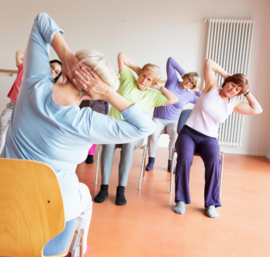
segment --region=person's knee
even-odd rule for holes
[[[177,160],[178,163],[192,163],[193,161],[193,154],[189,152],[185,151],[182,151],[180,152],[179,153],[177,152],[178,155]]]

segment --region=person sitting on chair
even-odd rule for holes
[[[158,81],[161,77],[161,72],[159,67],[150,63],[141,68],[136,64],[132,60],[122,53],[118,54],[118,66],[120,74],[120,86],[117,92],[130,102],[137,103],[142,110],[146,112],[153,107],[164,106],[176,103],[178,99],[174,94],[164,87],[159,85]],[[116,196],[116,205],[123,205],[127,203],[124,193],[127,185],[128,177],[132,164],[134,150],[143,144],[144,138],[130,143],[122,145],[121,156],[119,167],[119,178]],[[108,197],[108,189],[109,181],[112,169],[114,152],[116,144],[108,144],[103,146],[101,158],[101,187],[100,191],[94,199],[95,202],[100,203],[104,202],[107,195]],[[117,119],[123,119],[123,118],[119,111],[113,107],[109,111],[109,115]],[[138,79],[136,80],[131,71],[132,70],[138,75]]]
[[[154,168],[155,156],[157,149],[159,136],[166,131],[170,137],[169,148],[168,146],[169,154],[167,170],[170,171],[171,169],[172,152],[172,148],[174,148],[175,142],[177,138],[177,134],[176,130],[179,116],[184,106],[189,103],[195,104],[202,92],[198,88],[200,85],[201,79],[196,72],[192,72],[186,73],[180,65],[171,57],[167,61],[167,67],[166,65],[167,75],[167,80],[165,86],[165,88],[169,90],[173,93],[179,98],[178,102],[172,105],[162,106],[155,108],[153,121],[156,123],[157,127],[156,131],[148,137],[149,160],[145,170],[150,171]],[[179,82],[176,71],[179,73],[183,80],[182,82]]]
[[[119,143],[131,142],[153,133],[156,127],[146,113],[142,112],[136,104],[132,104],[112,89],[118,84],[118,78],[115,69],[104,55],[99,52],[91,50],[79,50],[75,57],[71,52],[62,35],[64,33],[46,13],[40,13],[36,18],[28,42],[24,71],[24,77],[9,129],[7,134],[6,143],[1,156],[5,158],[26,159],[39,161],[49,164],[55,171],[58,178],[63,197],[66,221],[78,218],[79,222],[78,229],[84,228],[83,251],[87,249],[87,238],[92,212],[92,201],[88,187],[79,181],[75,172],[77,165],[85,160],[88,151],[92,144]],[[94,112],[89,108],[80,109],[78,105],[83,99],[88,100],[103,99],[119,111],[126,121],[112,118],[112,117]],[[52,78],[49,63],[50,44],[53,47],[63,64],[64,84],[57,85]],[[83,88],[84,92],[78,89]]]
[[[247,78],[242,74],[229,75],[225,70],[212,60],[207,59],[205,63],[204,70],[205,87],[186,123],[180,132],[177,139],[175,147],[178,155],[177,159],[175,181],[175,201],[176,203],[175,212],[181,214],[185,213],[185,204],[190,204],[189,184],[190,168],[192,164],[194,152],[199,154],[203,160],[205,167],[205,185],[204,196],[206,212],[207,216],[214,218],[219,217],[216,208],[221,206],[219,191],[220,155],[220,148],[217,140],[219,124],[224,122],[231,113],[234,112],[245,115],[253,115],[262,113],[262,108],[255,98],[248,90],[249,86]],[[225,79],[220,89],[215,73],[217,73]],[[244,94],[248,103],[244,102],[235,97]]]

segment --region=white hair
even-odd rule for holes
[[[76,57],[83,63],[88,66],[94,71],[95,71],[100,78],[109,86],[114,89],[116,89],[119,83],[117,73],[110,61],[103,54],[95,50],[80,50],[75,53]]]

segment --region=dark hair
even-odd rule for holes
[[[246,93],[249,87],[248,80],[244,74],[238,73],[239,74],[235,74],[226,78],[221,86],[222,88],[224,87],[226,83],[232,82],[240,87],[241,87],[241,91],[236,95],[240,95]]]
[[[53,63],[58,63],[62,68],[62,62],[56,59],[53,60],[52,61],[51,59],[50,64]],[[62,70],[56,78],[54,78],[55,83],[56,83],[58,79],[62,74]]]

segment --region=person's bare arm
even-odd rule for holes
[[[141,68],[128,57],[124,54],[123,53],[119,53],[118,56],[118,68],[120,73],[125,67],[126,66],[127,66],[131,69],[138,75],[139,75],[139,73],[141,69]]]
[[[244,102],[239,99],[235,99],[235,104],[234,109],[233,111],[240,114],[247,115],[253,115],[262,113],[262,108],[258,102],[255,98],[251,93],[248,93],[246,96],[248,103]]]
[[[84,91],[87,87],[86,84],[80,79],[82,75],[84,77],[87,82],[90,78],[81,70],[82,66],[89,70],[88,66],[87,66],[80,62],[76,56],[71,52],[65,40],[59,31],[54,36],[52,43],[52,46],[62,63],[63,84],[67,83],[67,76],[72,82],[79,90],[83,89]]]
[[[177,103],[179,99],[178,98],[177,96],[176,96],[169,90],[163,86],[161,86],[157,81],[157,83],[151,86],[150,88],[152,88],[160,91],[167,99],[164,104],[165,106],[170,105]]]
[[[17,51],[16,54],[16,65],[18,66],[22,64],[23,63],[24,53],[23,53],[19,51]]]
[[[212,90],[218,87],[219,86],[218,83],[215,73],[217,73],[223,77],[225,79],[229,76],[230,76],[223,68],[213,61],[209,59],[208,58],[205,62],[204,71],[205,87],[203,91],[203,93],[207,93]]]

